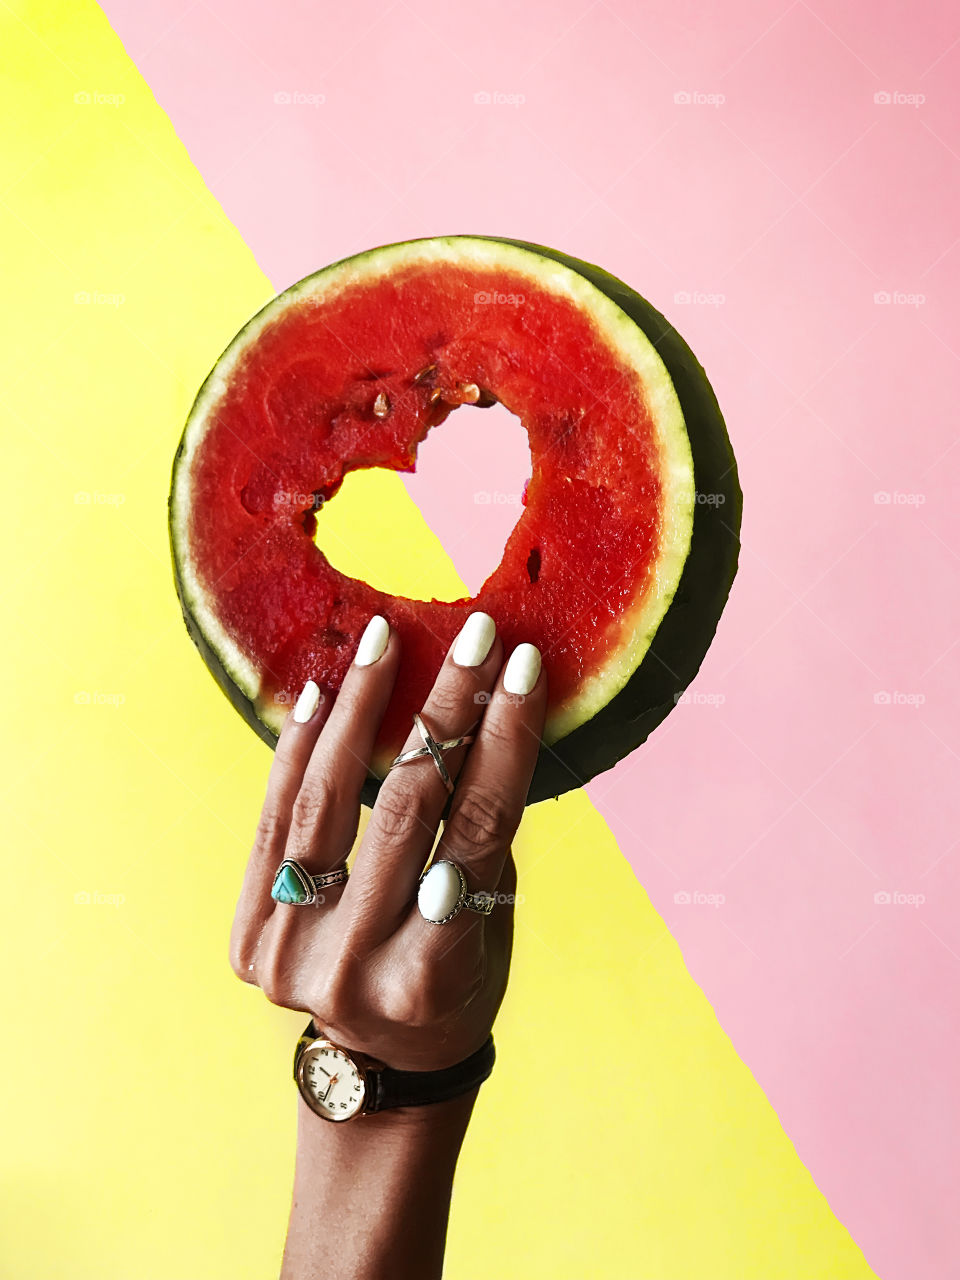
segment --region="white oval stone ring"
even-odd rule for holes
[[[449,860],[437,860],[421,876],[418,892],[418,908],[424,919],[434,924],[444,924],[450,922],[465,908],[482,915],[490,915],[496,902],[493,894],[484,892],[468,893],[465,875],[459,865]]]

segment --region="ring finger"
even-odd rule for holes
[[[399,659],[399,637],[391,635],[385,619],[375,616],[368,624],[332,709],[313,682],[309,682],[282,730],[270,776],[260,831],[250,858],[231,933],[231,964],[242,977],[249,973],[266,925],[278,908],[289,924],[299,909],[292,904],[276,904],[270,890],[283,857],[302,859],[307,873],[318,874],[342,863],[358,825],[361,787],[375,736],[392,690]]]
[[[356,656],[343,681],[333,707],[315,745],[295,801],[284,857],[298,861],[309,874],[322,874],[342,867],[354,842],[359,824],[361,788],[366,777],[376,737],[393,689],[399,660],[399,637],[378,614],[370,620],[358,646]]]

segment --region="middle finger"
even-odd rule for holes
[[[433,843],[449,795],[434,762],[426,756],[390,770],[383,783],[355,859],[353,871],[339,906],[367,931],[388,937],[408,911]],[[484,613],[472,613],[448,652],[421,714],[426,728],[438,742],[474,731],[502,662],[502,647],[492,619]],[[441,753],[451,779],[455,779],[468,747],[464,745]],[[403,751],[423,746],[418,731],[413,727]]]

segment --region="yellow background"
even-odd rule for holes
[[[84,2],[3,6],[1,234],[5,263],[0,355],[5,473],[5,666],[9,704],[3,778],[7,843],[0,920],[4,942],[0,1272],[8,1280],[169,1280],[276,1275],[289,1205],[296,1105],[289,1058],[305,1016],[278,1009],[234,978],[227,964],[228,932],[270,757],[216,688],[185,634],[172,586],[165,519],[169,467],[190,402],[210,365],[239,325],[274,292],[198,174],[98,7]],[[456,1279],[843,1280],[872,1274],[806,1172],[760,1089],[731,1046],[603,821],[583,793],[530,809],[515,848],[521,876],[513,982],[498,1028],[499,1065],[479,1101],[455,1187],[447,1273]],[[384,568],[416,594],[459,590],[449,562],[394,475],[340,495],[343,540],[376,515],[393,532],[378,551]],[[584,1061],[597,1076],[586,1111],[570,1081]]]

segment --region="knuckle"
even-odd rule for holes
[[[441,675],[431,692],[424,709],[424,716],[431,728],[436,725],[435,736],[447,736],[454,726],[462,720],[464,713],[464,703],[470,699],[465,698],[463,687],[458,687],[458,683],[445,678]]]
[[[438,1017],[438,1004],[436,987],[428,972],[418,965],[410,964],[394,976],[388,984],[384,993],[384,1016],[391,1023],[407,1027],[424,1029],[434,1024]]]
[[[272,801],[268,800],[264,805],[258,823],[255,835],[255,848],[269,848],[282,844],[285,838],[287,829],[287,818],[282,808]]]
[[[447,963],[438,965],[429,947],[415,949],[403,965],[385,985],[383,1013],[386,1019],[397,1025],[421,1029],[446,1025],[457,1019],[483,984],[483,960],[476,948],[455,948]]]
[[[377,836],[387,841],[403,843],[420,836],[425,828],[433,829],[430,819],[428,796],[419,788],[400,790],[383,786],[375,804],[372,822]]]
[[[281,947],[274,945],[262,947],[255,966],[256,982],[270,1003],[286,1007],[291,1007],[292,994],[289,967],[286,963]]]
[[[238,978],[249,984],[255,982],[253,971],[253,960],[256,950],[256,946],[251,940],[249,928],[244,924],[238,915],[231,930],[228,956],[231,969]]]
[[[314,824],[324,814],[338,809],[342,802],[341,787],[337,778],[328,769],[314,769],[304,779],[293,807],[293,826],[306,826]]]
[[[455,847],[468,855],[482,855],[497,851],[508,845],[513,837],[517,816],[512,805],[502,794],[474,787],[463,795],[451,816],[447,832],[448,838]]]
[[[320,1019],[338,1025],[348,1024],[355,1011],[356,995],[358,984],[353,964],[348,956],[342,956],[332,963],[321,965],[311,984],[310,1005]]]
[[[246,959],[246,955],[240,944],[232,941],[229,950],[229,961],[231,969],[236,977],[246,982],[250,981],[249,963]]]

